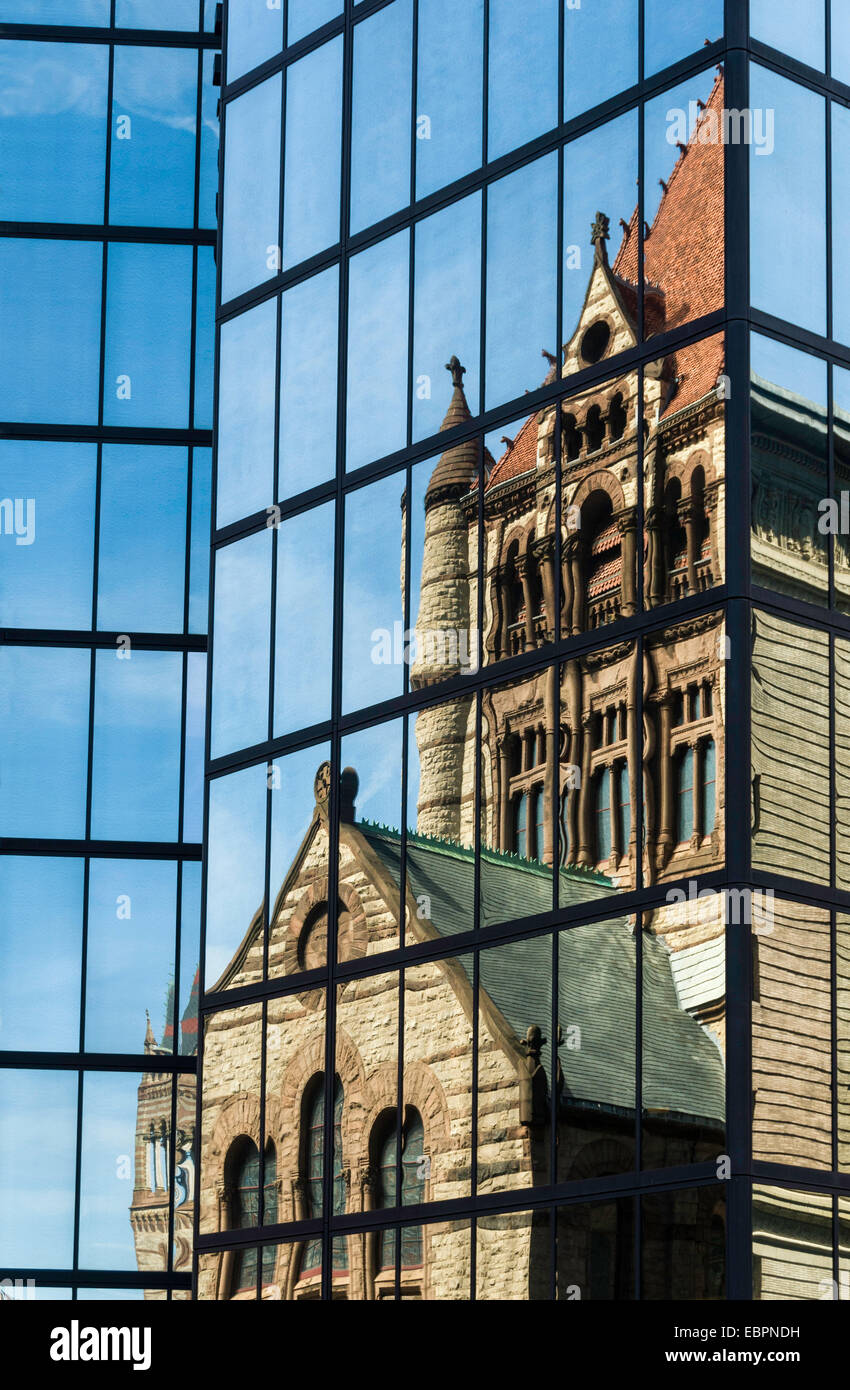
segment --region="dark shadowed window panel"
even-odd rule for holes
[[[638,81],[639,0],[607,0],[606,5],[574,4],[566,0],[564,8],[564,119],[570,119]]]
[[[0,860],[0,891],[7,910],[4,931],[4,957],[7,964],[0,979],[0,1008],[2,1012],[4,1047],[8,1049],[55,1050],[75,1051],[79,1044],[80,958],[82,942],[84,863],[81,859],[5,855]],[[35,939],[40,942],[37,954],[31,948]],[[50,1009],[44,1009],[44,998],[50,998]]]
[[[108,250],[106,337],[104,372],[104,420],[108,425],[188,428],[193,260],[190,246],[175,246],[113,243]]]
[[[424,1127],[419,1112],[410,1106],[405,1117],[402,1133],[402,1172],[400,1204],[397,1200],[397,1155],[396,1112],[390,1112],[385,1121],[385,1131],[379,1154],[380,1180],[380,1195],[379,1206],[418,1205],[424,1200]],[[402,1231],[401,1265],[403,1269],[419,1266],[422,1262],[422,1228],[406,1227]],[[396,1232],[390,1228],[381,1233],[379,1269],[396,1268]]]
[[[259,1225],[259,1193],[260,1175],[259,1152],[252,1140],[243,1137],[229,1157],[232,1164],[232,1229],[243,1229]],[[257,1278],[257,1249],[250,1247],[237,1250],[234,1255],[230,1297],[254,1289]],[[268,1141],[265,1152],[264,1202],[264,1220],[267,1225],[276,1218],[276,1151],[273,1143]],[[263,1284],[269,1283],[273,1272],[274,1246],[263,1247]]]
[[[412,0],[398,0],[355,27],[352,108],[351,230],[352,234],[396,211],[410,201],[411,143],[411,82]]]
[[[211,732],[211,754],[214,758],[263,741],[268,735],[271,590],[272,530],[267,528],[216,552],[214,616],[216,639],[213,651],[212,687],[210,712]]]
[[[628,762],[621,762],[616,766],[615,776],[616,798],[617,840],[617,852],[621,856],[628,852],[631,827],[631,804]]]
[[[483,0],[419,0],[416,132],[416,197],[420,198],[478,168],[482,158]]]
[[[117,46],[115,52],[113,79],[109,219],[112,223],[137,226],[186,227],[193,225],[198,67],[197,54],[193,49],[129,47]]]
[[[4,539],[0,552],[0,622],[11,627],[88,628],[91,622],[92,600],[94,513],[97,447],[92,443],[5,441],[0,445],[0,473],[4,497],[0,502]]]
[[[565,1301],[626,1301],[634,1298],[635,1198],[629,1197],[612,1201],[565,1206],[558,1209],[557,1299]]]
[[[612,851],[611,824],[611,776],[609,768],[605,768],[596,775],[594,786],[595,857],[598,862],[609,859]]]
[[[715,827],[716,813],[716,751],[714,741],[709,739],[701,743],[700,820],[700,830],[702,835],[709,835]]]
[[[750,32],[752,37],[822,71],[825,67],[825,7],[821,0],[816,0],[803,11],[796,0],[750,0]],[[840,4],[833,6],[833,11],[845,8]]]
[[[0,106],[0,156],[4,170],[3,190],[0,194],[0,218],[9,221],[27,221],[96,223],[102,221],[105,181],[108,57],[107,46],[6,41],[0,43],[0,76],[4,96]]]
[[[73,1261],[74,1225],[74,1178],[77,1119],[78,1076],[73,1072],[5,1069],[0,1070],[0,1096],[4,1121],[0,1134],[0,1208],[4,1233],[4,1259],[9,1267],[70,1267]],[[123,1181],[124,1222],[128,1235],[130,1228],[126,1213],[132,1183]],[[107,1141],[106,1150],[114,1173],[115,1143]],[[121,1132],[121,1139],[132,1147],[132,1122],[129,1132]],[[26,1135],[38,1136],[38,1142],[21,1142]]]
[[[524,793],[516,798],[514,805],[514,816],[513,849],[516,854],[523,858],[529,857],[528,852],[528,794]]]
[[[85,833],[89,693],[91,654],[85,649],[6,646],[0,649],[0,697],[5,714],[5,732],[0,755],[0,772],[4,793],[0,801],[0,829],[4,835],[67,838],[82,838]],[[33,776],[34,768],[50,768],[50,777]]]
[[[826,332],[826,273],[825,98],[754,63],[750,70],[750,94],[754,117],[750,164],[750,267],[753,306],[817,333]],[[782,217],[783,235],[779,238],[775,235],[777,215]],[[760,139],[756,139],[756,117],[760,120]]]
[[[707,41],[713,41],[722,37],[724,24],[724,0],[695,0],[685,8],[677,7],[672,22],[669,0],[645,0],[645,76],[649,76],[691,53],[697,53]]]
[[[489,0],[488,80],[488,160],[493,160],[554,127],[558,118],[558,59],[559,37],[558,0],[535,0],[518,7],[510,0]]]
[[[289,67],[286,76],[286,105],[282,262],[285,270],[336,243],[340,235],[341,118],[343,40],[338,37]]]
[[[0,314],[4,323],[15,323],[15,334],[5,333],[0,341],[0,417],[22,422],[96,425],[98,417],[98,379],[100,348],[100,310],[103,250],[99,243],[3,238],[0,242]]]
[[[686,747],[679,750],[674,760],[675,793],[676,801],[676,840],[680,843],[687,841],[691,838],[694,828],[694,751],[692,747]]]
[[[279,226],[281,116],[281,77],[279,73],[243,95],[227,107],[227,150],[224,166],[224,190],[222,240],[222,273],[221,296],[224,302],[266,280],[280,270]]]
[[[226,59],[226,77],[229,84],[281,50],[283,43],[283,4],[259,4],[254,0],[229,0],[228,13]]]
[[[315,1078],[308,1105],[305,1109],[302,1133],[303,1165],[302,1179],[307,1185],[307,1210],[305,1214],[308,1218],[321,1217],[323,1208],[323,1179],[325,1154],[324,1131],[324,1076]],[[335,1216],[345,1211],[346,1182],[343,1168],[342,1131],[344,1092],[340,1079],[336,1076],[334,1087],[332,1157],[333,1171],[333,1188],[332,1211]],[[309,1240],[305,1245],[301,1260],[300,1277],[316,1272],[321,1266],[321,1241]],[[347,1241],[344,1236],[333,1239],[333,1271],[345,1271],[348,1267]]]
[[[642,1247],[641,1260],[641,1299],[645,1301],[672,1300],[703,1302],[721,1299],[725,1297],[726,1197],[722,1184],[703,1188],[695,1188],[644,1196],[640,1198]]]
[[[262,977],[262,944],[241,961],[236,950],[251,927],[263,926],[264,913],[267,771],[265,762],[213,780],[210,787],[206,921],[206,949],[205,984],[207,991],[248,983]]]

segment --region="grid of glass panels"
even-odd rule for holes
[[[4,715],[0,805],[0,891],[4,904],[0,1104],[3,1116],[0,1268],[12,1296],[44,1298],[189,1298],[194,1205],[195,1131],[212,423],[215,209],[218,158],[215,7],[206,3],[85,3],[3,4],[0,55],[5,93],[0,114],[0,295],[4,325],[0,396],[0,685]]]

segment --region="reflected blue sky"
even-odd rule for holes
[[[288,0],[287,13],[288,17],[287,44],[292,44],[342,12],[343,6],[340,0]]]
[[[104,445],[101,478],[98,584],[98,627],[118,631],[178,632],[183,630],[186,511],[188,484],[188,450],[172,446]]]
[[[134,649],[130,660],[119,658],[117,652],[101,650],[96,655],[91,832],[93,838],[156,841],[176,840],[177,835],[183,656],[179,653]]]
[[[805,7],[805,22],[801,22],[802,15],[799,0],[750,0],[750,32],[753,37],[792,56],[809,65],[823,70],[825,63],[825,6],[820,0]],[[833,0],[832,12],[846,12],[846,6],[839,0]]]
[[[477,192],[420,222],[415,230],[413,385],[413,438],[421,438],[439,430],[446,413],[449,397],[445,364],[455,354],[467,369],[464,379],[465,394],[471,411],[476,414],[479,408],[480,365],[481,235],[481,195]]]
[[[276,737],[331,717],[332,622],[334,569],[334,503],[329,503],[284,521],[277,529],[277,570],[274,733]]]
[[[222,301],[226,301],[262,282],[275,273],[279,231],[281,78],[278,74],[242,95],[227,107],[227,149],[225,161],[222,243]]]
[[[91,659],[87,650],[0,646],[0,705],[5,711],[5,736],[0,747],[0,784],[4,788],[0,804],[0,833],[11,836],[81,838],[85,833],[85,812],[89,690]],[[49,703],[41,697],[46,689],[52,694]]]
[[[713,41],[722,37],[724,24],[724,0],[688,0],[688,5],[677,5],[675,9],[675,23],[671,23],[671,8],[669,0],[645,0],[645,75],[649,76],[692,52],[698,51],[706,40]]]
[[[277,306],[275,300],[268,300],[222,325],[218,419],[217,524],[219,528],[272,502],[274,456],[276,344]]]
[[[273,530],[266,529],[217,552],[215,566],[215,601],[211,712],[211,756],[215,758],[265,740],[268,735],[271,587],[271,550]]]
[[[192,287],[192,249],[188,246],[169,246],[134,243],[110,244],[108,251],[104,420],[111,425],[185,428],[189,425],[188,396],[190,361]]]
[[[340,233],[340,201],[342,70],[343,40],[338,37],[289,67],[287,72],[283,215],[283,268],[287,269],[338,241]]]
[[[397,473],[346,496],[345,513],[345,565],[343,603],[343,709],[349,711],[402,693],[403,665],[397,661],[385,662],[373,659],[380,650],[380,631],[386,631],[393,640],[394,624],[404,622],[400,576],[402,522],[401,499],[405,484],[404,473]]]
[[[558,121],[558,94],[559,0],[529,0],[520,6],[513,0],[490,0],[488,60],[488,157],[491,161],[554,127]]]
[[[612,230],[610,254],[613,259],[621,234],[618,224],[620,217],[628,221],[637,203],[638,145],[637,112],[629,112],[567,145],[564,154],[564,237],[565,259],[563,283],[563,334],[565,341],[570,338],[578,321],[586,292],[594,252],[590,242],[591,225],[598,209],[609,215]]]
[[[134,1242],[128,1209],[132,1200],[134,1169],[134,1152],[139,1074],[86,1073],[83,1082],[83,1131],[82,1140],[79,1262],[81,1266],[96,1269],[136,1269]],[[166,1095],[163,1102],[165,1109],[171,1105]]]
[[[339,269],[333,267],[292,288],[282,296],[281,327],[279,455],[279,494],[282,499],[320,483],[334,475],[336,464],[337,423],[335,406],[337,386]]]
[[[207,892],[205,986],[210,990],[229,962],[262,901],[265,889],[265,859],[267,772],[265,763],[214,780],[210,783]]]
[[[256,3],[256,0],[230,0],[226,56],[226,69],[227,81],[231,82],[280,50],[283,43],[283,5],[276,7]]]
[[[198,60],[195,50],[118,46],[114,61],[110,185],[110,221],[123,225],[192,226],[194,218],[195,146]]]
[[[636,83],[638,79],[638,45],[639,11],[638,0],[605,0],[605,4],[587,3],[575,8],[564,1],[564,118],[569,119]]]
[[[412,0],[398,0],[354,28],[351,158],[351,198],[350,223],[352,234],[403,207],[410,199]]]
[[[407,432],[407,392],[409,232],[405,230],[352,257],[349,269],[348,342],[346,422],[346,467],[351,470],[405,445]]]
[[[420,0],[419,9],[417,89],[416,196],[420,198],[469,172],[480,164],[482,151],[483,19],[483,0]]]
[[[280,784],[272,787],[271,806],[270,893],[273,902],[279,890],[309,827],[315,807],[314,783],[317,770],[330,756],[330,743],[323,743],[274,759]]]
[[[0,1110],[5,1120],[0,1129],[0,1221],[4,1261],[8,1266],[70,1267],[73,1254],[74,1190],[77,1112],[77,1075],[71,1072],[0,1069]],[[125,1129],[124,1148],[135,1127],[132,1116],[129,1131]],[[124,1219],[128,1232],[130,1228],[125,1206]],[[22,1136],[31,1136],[32,1142],[22,1142]]]
[[[79,1013],[83,902],[83,860],[34,856],[0,856],[0,897],[4,905],[4,924],[0,942],[0,1045],[3,1049],[76,1050],[80,1042]],[[39,941],[38,970],[32,970],[33,940]]]

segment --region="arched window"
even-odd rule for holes
[[[566,412],[563,419],[563,453],[565,461],[570,462],[578,459],[581,451],[581,433],[578,429],[575,416]]]
[[[526,793],[521,793],[514,800],[514,852],[523,857],[528,857],[528,797]]]
[[[617,393],[612,399],[609,409],[608,420],[609,436],[612,441],[620,440],[625,432],[627,421],[627,412],[623,404],[623,398],[621,393]]]
[[[716,814],[716,754],[714,741],[708,738],[700,746],[701,759],[700,776],[700,834],[709,835],[714,829]]]
[[[545,830],[544,826],[545,814],[545,800],[543,788],[538,786],[531,792],[533,811],[534,842],[530,849],[529,856],[542,862],[545,842]]]
[[[594,452],[602,447],[604,440],[605,424],[601,414],[601,409],[597,404],[588,409],[585,426],[585,433],[588,451]]]
[[[258,1148],[251,1138],[244,1136],[234,1142],[227,1159],[228,1185],[231,1191],[230,1212],[230,1228],[236,1230],[259,1226],[260,1221],[259,1204],[260,1165]],[[257,1279],[257,1248],[245,1248],[234,1252],[229,1294],[231,1298],[240,1293],[255,1292]],[[263,1224],[275,1224],[277,1220],[276,1150],[273,1143],[268,1141],[265,1151],[264,1199]],[[271,1245],[263,1249],[263,1284],[271,1283],[274,1274],[275,1250]]]
[[[690,840],[694,829],[694,751],[689,747],[678,751],[674,762],[675,779],[676,829],[676,839],[680,843]]]
[[[581,534],[586,540],[584,570],[586,612],[585,623],[589,630],[619,617],[622,561],[621,556],[621,537],[618,525],[613,518],[612,501],[606,492],[596,491],[588,499],[581,510]]]
[[[379,1178],[375,1204],[380,1208],[421,1204],[425,1196],[424,1127],[419,1111],[412,1107],[405,1107],[405,1120],[402,1133],[401,1186],[401,1202],[396,1201],[397,1181],[397,1111],[386,1112],[376,1127],[376,1153]],[[406,1226],[401,1231],[401,1267],[406,1269],[422,1266],[422,1227]],[[378,1247],[378,1270],[395,1268],[396,1232],[391,1229],[380,1233]]]
[[[628,763],[623,761],[617,765],[615,773],[615,791],[616,795],[615,804],[617,835],[617,850],[620,855],[626,854],[629,846],[631,819],[630,793]]]
[[[315,1078],[306,1092],[302,1116],[302,1177],[306,1193],[306,1219],[317,1219],[322,1216],[323,1206],[324,1128],[324,1078],[320,1075]],[[336,1076],[334,1091],[333,1150],[333,1215],[341,1215],[345,1209],[345,1183],[342,1158],[341,1130],[344,1096],[340,1079]],[[319,1271],[321,1264],[321,1240],[313,1239],[306,1242],[301,1261],[300,1276]],[[346,1237],[335,1237],[333,1241],[333,1270],[338,1271],[348,1268]]]
[[[611,837],[611,773],[607,767],[597,773],[594,782],[594,796],[593,800],[595,825],[596,863],[610,858],[612,848]]]

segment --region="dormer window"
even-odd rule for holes
[[[599,320],[588,328],[581,339],[580,354],[583,361],[588,365],[592,365],[600,361],[606,353],[610,341],[611,331],[608,323],[603,320]]]

